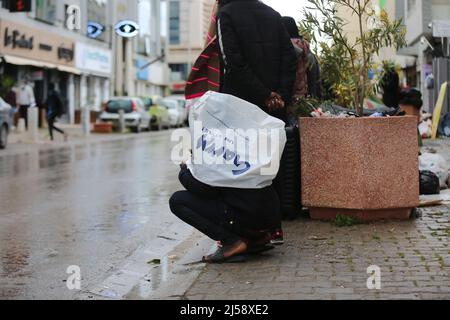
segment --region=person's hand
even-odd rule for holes
[[[278,93],[274,92],[273,91],[268,99],[267,99],[265,104],[268,109],[270,110],[274,110],[281,109],[285,107],[285,103],[282,98]]]
[[[185,161],[184,161],[180,164],[180,168],[183,170],[187,169],[187,165]]]

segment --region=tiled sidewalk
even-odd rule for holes
[[[420,210],[423,216],[413,220],[401,222],[387,221],[348,227],[338,227],[332,223],[313,221],[304,218],[285,224],[286,245],[244,264],[209,265],[185,295],[186,299],[327,299],[450,299],[450,209],[444,205]],[[373,264],[381,268],[381,290],[368,290],[367,285],[367,268]]]

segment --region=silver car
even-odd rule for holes
[[[132,97],[113,97],[104,106],[104,110],[99,117],[102,122],[112,122],[116,128],[119,126],[119,111],[123,109],[124,113],[125,126],[135,133],[139,133],[143,130],[151,130],[151,117],[145,107],[144,103],[140,98]]]
[[[1,97],[0,99],[0,149],[5,149],[7,145],[8,137],[8,135],[10,131],[12,123],[11,114],[11,106],[5,102]]]

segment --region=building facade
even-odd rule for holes
[[[448,44],[448,39],[450,36],[450,0],[397,0],[396,3],[397,14],[398,18],[402,18],[407,29],[407,47],[400,50],[397,54],[414,57],[415,61],[414,67],[410,70],[409,75],[410,80],[408,84],[420,89],[424,97],[424,109],[428,111],[433,111],[439,92],[441,84],[450,80],[450,66],[449,62],[450,54]],[[450,95],[447,96],[443,110],[446,112],[450,111],[449,100]],[[431,77],[435,80],[430,82]]]
[[[169,32],[168,40],[170,53],[169,58],[169,66],[171,70],[171,74],[170,78],[172,86],[172,90],[179,91],[183,90],[192,65],[200,54],[204,47],[213,8],[215,0],[168,0]]]
[[[27,12],[11,12],[6,7],[7,0],[0,0],[2,4],[0,11],[0,57],[2,65],[0,78],[10,77],[17,83],[27,78],[34,88],[37,105],[43,109],[49,84],[54,83],[61,94],[65,106],[66,112],[62,120],[71,123],[80,122],[81,110],[89,110],[95,113],[100,112],[104,101],[115,95],[140,95],[163,94],[169,83],[169,70],[163,56],[166,41],[161,35],[161,6],[165,5],[165,1],[153,0],[126,1],[122,0],[31,0],[31,10]],[[133,20],[144,26],[138,36],[128,39],[115,34],[114,28],[118,22],[124,20]],[[150,65],[153,60],[158,60]]]

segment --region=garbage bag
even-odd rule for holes
[[[420,171],[420,194],[423,195],[430,195],[439,194],[440,192],[440,183],[439,179],[436,174],[430,171]]]
[[[224,187],[250,189],[260,189],[271,185],[279,170],[281,157],[287,140],[284,122],[267,114],[257,106],[234,96],[215,92],[209,91],[192,106],[189,120],[192,140],[192,157],[187,164],[191,172],[196,179],[206,184],[216,187]]]
[[[444,158],[438,154],[430,153],[423,153],[419,158],[419,171],[431,171],[439,178],[440,186],[443,189],[448,188],[446,183],[449,177],[449,170],[446,162]]]
[[[440,123],[438,128],[438,132],[440,136],[450,137],[450,112],[444,115]]]
[[[429,119],[421,122],[418,127],[419,131],[420,134],[422,138],[427,139],[431,138],[432,134],[432,121]]]

